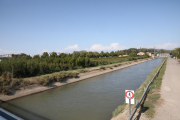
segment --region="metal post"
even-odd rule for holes
[[[131,99],[129,99],[129,119],[131,115]]]

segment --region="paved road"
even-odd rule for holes
[[[161,89],[161,95],[164,100],[164,104],[160,107],[157,110],[157,114],[153,120],[180,120],[180,65],[176,60],[172,58],[168,58],[167,65],[164,77],[163,78]]]

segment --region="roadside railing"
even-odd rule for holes
[[[131,115],[128,120],[132,120],[133,117],[137,110],[141,104],[141,103],[143,100],[146,94],[149,89],[150,85],[151,85],[155,78],[158,74],[163,65],[164,65],[165,61],[165,59],[162,64],[158,70],[155,75],[152,79],[152,81],[151,79],[148,85],[146,89],[145,87],[145,90],[141,98],[135,107]]]

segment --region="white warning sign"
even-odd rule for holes
[[[134,104],[134,90],[125,90],[125,99],[126,103],[129,103],[129,98],[131,100],[131,104]]]

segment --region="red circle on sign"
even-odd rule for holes
[[[128,99],[132,99],[134,96],[133,92],[131,91],[127,91],[126,94],[125,94]],[[130,92],[132,95],[130,98],[127,94]]]

